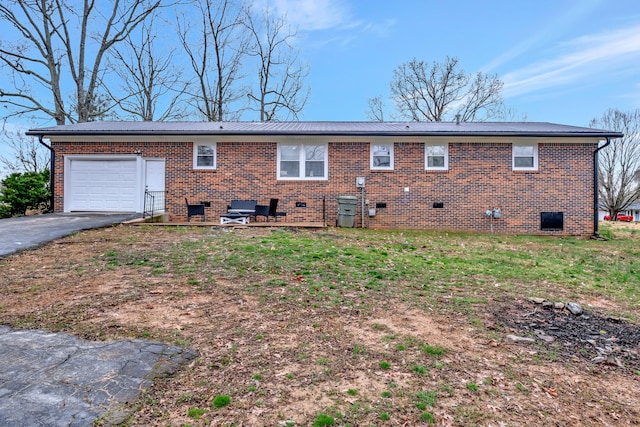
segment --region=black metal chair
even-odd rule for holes
[[[273,219],[277,222],[278,217],[284,217],[286,216],[286,212],[279,212],[277,211],[277,207],[279,200],[280,199],[274,198],[276,199],[272,198],[273,199],[270,199],[269,209],[267,219],[268,222],[268,217],[271,216],[275,218]]]
[[[268,222],[269,210],[270,207],[266,205],[256,205],[255,208],[254,216],[254,220],[257,221],[257,217],[260,216],[264,216],[266,221]]]
[[[205,214],[205,205],[203,204],[189,204],[189,203],[186,197],[185,196],[185,201],[187,208],[187,217],[189,223],[192,216],[202,215],[202,220],[204,223],[206,219]]]

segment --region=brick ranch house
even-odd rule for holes
[[[232,199],[253,199],[267,205],[270,198],[279,198],[278,210],[287,212],[286,222],[324,222],[329,225],[337,224],[339,196],[357,196],[355,227],[432,229],[521,234],[597,235],[596,182],[594,163],[599,145],[623,134],[610,131],[548,123],[344,122],[91,122],[33,129],[26,134],[48,139],[53,155],[54,210],[58,212],[93,211],[143,212],[145,188],[165,192],[167,209],[172,221],[186,221],[185,196],[190,202],[208,201],[207,215],[213,222]],[[364,188],[356,181],[364,177]]]

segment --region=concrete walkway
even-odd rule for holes
[[[104,214],[82,213],[71,213],[69,214],[48,214],[0,219],[0,257],[5,256],[23,250],[36,247],[48,242],[74,233],[81,230],[105,227],[111,225],[120,223],[141,216],[137,214]]]
[[[61,426],[92,426],[95,420],[100,419],[102,425],[113,426],[124,422],[133,409],[126,404],[135,402],[142,391],[150,386],[153,379],[159,376],[173,373],[177,368],[195,358],[197,354],[191,350],[143,340],[125,340],[114,342],[89,342],[69,335],[32,330],[16,330],[0,325],[0,423],[2,427]]]
[[[115,426],[125,421],[133,409],[126,404],[135,402],[143,391],[160,375],[171,374],[179,367],[198,356],[193,350],[142,340],[124,340],[112,342],[89,342],[70,335],[34,330],[18,330],[0,325],[0,427],[25,427],[92,426],[98,418],[104,426]],[[134,218],[132,214],[48,214],[0,220],[0,257],[38,246],[81,230],[104,227]]]

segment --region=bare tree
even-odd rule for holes
[[[99,98],[97,91],[104,73],[103,60],[108,50],[125,39],[135,27],[145,20],[149,14],[160,7],[162,0],[115,0],[108,2],[98,2],[94,0],[84,0],[81,5],[72,0],[4,0],[0,5],[0,24],[16,33],[17,37],[12,41],[5,41],[0,44],[0,63],[8,72],[8,77],[0,87],[0,102],[9,109],[8,117],[33,114],[51,117],[58,124],[89,121],[97,114],[105,114],[104,107],[96,108],[96,102]],[[70,106],[66,106],[62,94],[67,91],[75,94]],[[63,86],[73,84],[72,90]]]
[[[390,87],[399,113],[404,117],[414,121],[432,121],[439,122],[459,114],[462,121],[478,121],[485,120],[497,114],[502,104],[501,91],[504,84],[494,75],[488,75],[478,72],[475,76],[466,74],[459,67],[457,58],[447,57],[443,63],[434,62],[430,65],[422,61],[415,59],[402,64],[395,69]]]
[[[181,119],[186,115],[185,108],[182,104],[182,96],[186,91],[189,84],[182,80],[182,74],[174,65],[174,57],[175,49],[170,49],[163,52],[156,44],[158,37],[155,25],[155,16],[151,16],[147,21],[142,23],[138,32],[130,34],[126,39],[122,47],[113,49],[111,53],[116,64],[113,68],[121,81],[121,90],[115,93],[107,88],[111,99],[127,114],[145,121],[159,120],[160,121]]]
[[[607,129],[624,133],[623,137],[612,140],[611,144],[598,152],[599,162],[598,176],[600,205],[606,209],[613,220],[617,219],[617,214],[625,209],[634,202],[640,199],[640,182],[638,178],[640,171],[640,108],[626,113],[615,109],[610,109],[599,118],[592,119],[590,123],[591,127]]]
[[[236,0],[195,0],[202,19],[198,28],[198,35],[192,39],[190,30],[194,25],[191,17],[183,17],[179,23],[179,37],[195,74],[195,81],[189,93],[190,101],[200,115],[209,121],[238,120],[242,111],[241,107],[234,108],[234,103],[243,98],[244,91],[239,85],[242,60],[246,52],[248,40],[245,28],[242,24],[243,10]]]
[[[305,84],[305,79],[308,75],[308,69],[299,59],[298,52],[293,43],[298,34],[289,27],[285,18],[273,15],[268,9],[256,17],[249,8],[246,14],[245,24],[252,36],[252,45],[247,53],[256,59],[258,67],[258,87],[247,94],[253,105],[252,110],[259,112],[260,121],[268,121],[292,118],[296,119],[304,107],[309,97],[309,89]]]
[[[502,107],[497,109],[494,117],[493,117],[496,121],[515,122],[528,122],[528,117],[527,113],[523,113],[519,111],[513,107],[503,104]]]
[[[50,152],[36,140],[36,138],[26,136],[23,130],[3,128],[0,133],[0,137],[3,142],[9,149],[11,156],[0,156],[0,165],[10,173],[14,173],[31,172],[40,173],[50,168]]]
[[[381,96],[376,96],[376,97],[368,99],[368,105],[367,116],[369,120],[376,122],[384,122],[384,103]]]

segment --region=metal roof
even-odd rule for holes
[[[605,130],[542,122],[464,122],[460,123],[450,122],[357,122],[335,121],[261,122],[151,122],[129,121],[98,121],[57,126],[30,129],[26,135],[50,137],[59,136],[80,136],[155,135],[312,135],[339,136],[512,136],[605,137],[623,137],[622,133]]]

